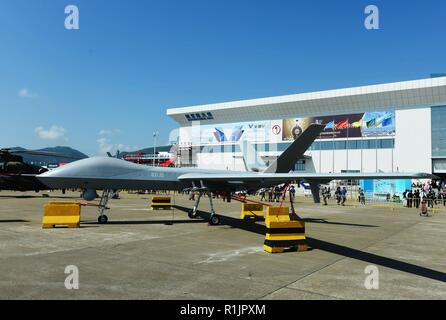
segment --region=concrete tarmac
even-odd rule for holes
[[[175,195],[175,210],[150,210],[151,195],[137,195],[121,193],[121,199],[110,200],[109,222],[106,226],[97,224],[97,209],[93,207],[82,207],[81,228],[41,229],[43,205],[50,200],[79,200],[77,192],[62,196],[60,192],[48,193],[51,198],[44,198],[39,194],[1,191],[0,196],[0,299],[298,299],[446,299],[446,210],[438,212],[430,217],[420,217],[417,210],[399,207],[393,209],[368,205],[357,208],[351,205],[344,207],[331,203],[327,207],[313,204],[308,199],[297,198],[296,209],[306,221],[306,233],[311,250],[307,252],[291,252],[280,254],[270,254],[263,251],[264,222],[240,221],[240,202],[225,203],[218,199],[214,201],[216,212],[222,216],[222,226],[209,226],[204,219],[189,220],[186,210],[194,205],[184,196]],[[65,286],[65,267],[75,265],[79,271],[79,290],[68,290]],[[209,217],[209,202],[202,199],[200,215],[204,218]],[[367,289],[366,284],[370,284],[370,269],[378,281],[379,289]]]

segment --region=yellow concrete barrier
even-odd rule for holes
[[[171,197],[167,196],[153,196],[151,204],[152,209],[156,210],[159,209],[170,209],[171,207]]]
[[[42,228],[53,228],[57,226],[65,226],[73,228],[80,227],[80,222],[81,204],[77,202],[48,202],[44,207],[44,214],[42,222]]]
[[[292,220],[290,216],[288,207],[268,207],[267,210],[265,223],[266,225],[266,234],[263,248],[266,252],[273,253],[280,253],[286,251],[296,251],[300,252],[309,250],[308,249],[305,233],[305,222],[302,220]]]
[[[263,218],[264,216],[263,210],[263,206],[262,204],[248,203],[242,203],[241,214],[241,219],[252,218],[252,217],[257,218]]]

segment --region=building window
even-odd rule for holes
[[[364,141],[366,142],[366,146],[365,149],[376,149],[377,147],[377,140],[366,140],[368,141]]]
[[[334,149],[337,150],[341,150],[346,149],[346,141],[335,141]]]
[[[199,113],[185,114],[185,118],[189,121],[207,120],[213,120],[214,118],[213,114],[210,112],[203,113],[205,112],[201,113]]]
[[[356,140],[349,140],[348,142],[347,140],[347,145],[348,149],[358,149],[358,141]]]
[[[380,140],[381,144],[380,148],[394,148],[394,140],[392,139],[386,139],[384,140]]]
[[[432,157],[446,157],[446,106],[440,106],[438,107],[432,107],[431,117],[432,139]]]
[[[305,171],[305,160],[298,160],[295,165],[294,167],[294,171]]]
[[[349,150],[370,149],[390,149],[395,147],[395,139],[368,139],[366,140],[343,140],[315,141],[311,146],[309,150],[316,151],[323,150],[327,151],[334,150],[347,150],[347,146]],[[221,153],[219,152],[227,153],[242,152],[238,143],[234,144],[210,145],[200,146],[200,151],[206,153]],[[283,152],[290,146],[291,142],[283,142],[281,143],[253,143],[254,149],[258,152]],[[444,155],[446,156],[446,139],[445,142],[445,151]]]

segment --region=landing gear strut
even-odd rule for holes
[[[105,210],[109,209],[107,206],[108,201],[114,196],[117,191],[106,189],[108,190],[104,190],[100,200],[98,214],[99,212],[98,223],[101,224],[106,224],[108,221],[108,217],[104,214]]]
[[[215,212],[212,199],[213,195],[212,192],[207,192],[209,198],[211,211],[211,215],[209,221],[209,225],[219,225],[221,222],[220,216],[218,216]],[[201,191],[199,191],[199,194],[195,202],[193,209],[189,210],[188,213],[189,218],[194,219],[198,217],[197,211],[200,200],[204,193],[206,193],[206,188],[205,188],[202,183]],[[194,189],[199,189],[195,187],[195,185],[194,184]]]
[[[188,214],[189,218],[193,219],[197,218],[198,214],[197,213],[198,206],[200,202],[201,196],[202,198],[202,193],[200,192],[195,202],[193,209],[189,210]]]
[[[211,210],[211,214],[209,222],[209,225],[214,226],[214,225],[218,225],[221,223],[221,219],[220,218],[215,212],[213,204],[212,196],[212,192],[210,192],[208,193],[210,204]]]

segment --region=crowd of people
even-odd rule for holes
[[[338,186],[335,191],[334,194],[335,200],[336,198],[336,203],[339,205],[345,206],[345,204],[347,197],[347,190],[345,186],[341,188],[341,187]],[[323,205],[328,205],[328,204],[327,200],[331,198],[331,191],[330,187],[324,187],[320,189],[320,191],[323,201]]]
[[[402,195],[403,206],[409,208],[415,208],[420,209],[420,215],[427,215],[428,208],[432,208],[441,205],[446,207],[446,186],[444,182],[433,181],[428,183],[414,182],[411,189],[406,190]],[[282,184],[269,188],[260,189],[257,193],[261,202],[280,202],[284,200],[288,194],[294,202],[296,192],[295,185]],[[330,186],[320,186],[320,195],[323,201],[323,205],[328,205],[328,200],[334,197],[337,205],[345,206],[347,198],[348,191],[345,186],[337,186],[333,194]],[[366,197],[365,190],[359,188],[357,194],[357,201],[362,205],[366,205]],[[399,195],[387,193],[386,198],[386,202],[402,202]],[[190,200],[194,200],[195,196],[195,192],[189,192]]]
[[[432,189],[428,190],[427,192],[423,189],[416,189],[414,190],[407,190],[403,193],[404,205],[409,208],[419,208],[422,201],[425,201],[430,208],[432,208],[436,205],[441,205],[446,206],[446,190],[436,191]]]
[[[443,182],[432,181],[431,183],[427,183],[423,184],[420,182],[412,184],[412,189],[406,190],[403,194],[403,198],[404,206],[408,208],[415,208],[420,209],[420,216],[428,216],[428,208],[433,208],[440,205],[446,206],[446,192],[445,183]]]
[[[284,191],[285,193],[285,188],[287,188],[287,185],[281,185],[273,187],[261,189],[259,192],[260,199],[261,203],[262,201],[271,202],[279,202],[283,199]],[[287,189],[290,195],[292,199],[294,199],[296,191],[294,185],[292,185]]]

